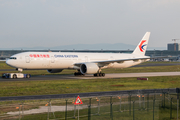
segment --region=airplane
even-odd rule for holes
[[[125,68],[133,66],[149,60],[150,60],[150,57],[145,55],[150,35],[150,32],[146,32],[142,39],[133,52],[133,53],[129,54],[121,53],[92,53],[72,52],[24,52],[16,54],[10,57],[6,62],[6,64],[12,67],[21,72],[24,70],[46,70],[50,73],[56,73],[60,72],[65,69],[75,69],[78,71],[73,74],[76,76],[83,76],[86,74],[92,74],[96,77],[103,76],[105,76],[105,73],[102,73],[101,70],[107,68]]]

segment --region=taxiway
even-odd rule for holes
[[[41,75],[33,76],[29,79],[25,78],[13,79],[4,79],[0,78],[0,82],[5,81],[28,81],[45,80],[62,80],[79,79],[102,79],[117,78],[134,77],[145,77],[162,76],[180,76],[180,72],[147,72],[145,73],[120,73],[106,74],[105,77],[94,77],[93,75],[79,76],[75,76],[71,74],[72,75],[67,74],[69,75],[60,75],[62,74],[56,75]]]

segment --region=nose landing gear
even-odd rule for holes
[[[24,69],[18,68],[16,68],[17,71],[22,72],[23,70]]]

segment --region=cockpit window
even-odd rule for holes
[[[9,59],[13,59],[16,60],[18,58],[14,57],[10,57]]]

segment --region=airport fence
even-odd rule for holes
[[[119,94],[108,96],[104,95],[102,96],[98,96],[80,97],[83,103],[79,105],[73,105],[77,98],[77,96],[70,98],[47,99],[31,100],[26,100],[0,101],[0,120],[33,120],[31,119],[39,120],[71,120],[75,119],[86,120],[97,120],[101,119],[106,120],[157,120],[176,119],[180,119],[180,114],[179,110],[180,106],[179,102],[179,89],[175,92],[171,92],[167,90],[162,92],[154,90],[154,92],[147,92],[139,91],[136,93],[132,91],[127,94]]]

